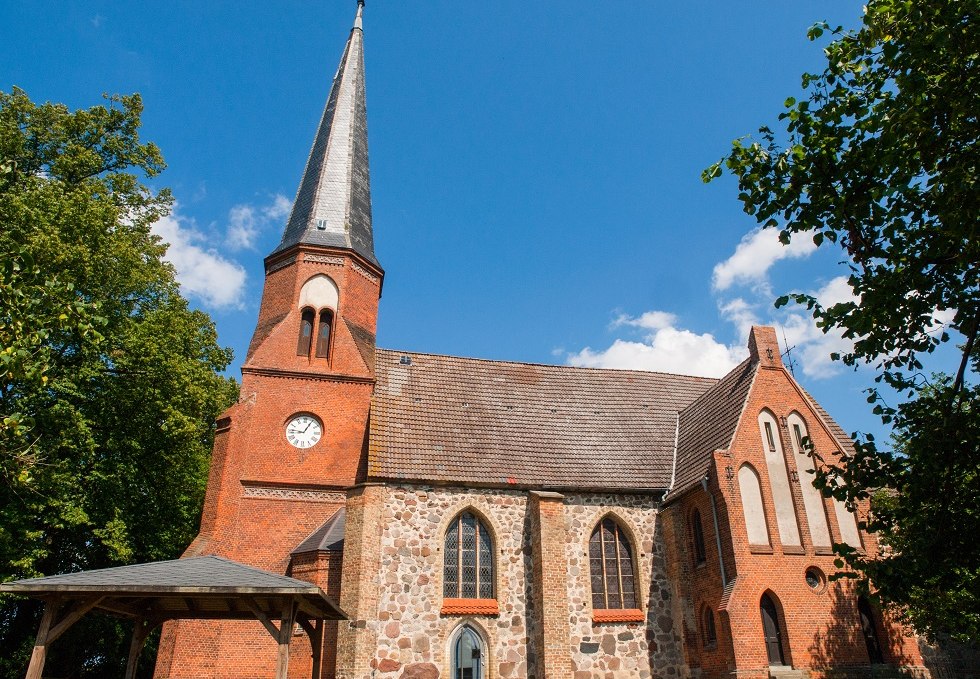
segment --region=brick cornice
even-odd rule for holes
[[[374,384],[376,380],[372,377],[368,377],[343,374],[315,373],[300,371],[271,368],[248,367],[244,366],[241,369],[242,374],[251,374],[263,376],[296,379],[310,379],[322,381],[358,383],[363,384]]]

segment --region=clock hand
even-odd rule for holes
[[[313,422],[312,421],[308,423],[306,427],[301,433],[303,433],[305,434],[308,429],[312,426]]]

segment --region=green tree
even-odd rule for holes
[[[980,188],[977,184],[980,126],[980,0],[870,0],[857,31],[817,24],[807,34],[812,41],[830,33],[825,71],[802,75],[802,99],[789,98],[779,119],[786,133],[762,127],[758,139],[737,139],[728,155],[704,171],[705,182],[720,176],[726,167],[737,179],[744,210],[766,228],[779,228],[783,244],[795,235],[842,250],[855,300],[822,307],[812,296],[793,294],[778,299],[777,307],[792,301],[807,306],[824,332],[837,331],[853,342],[853,351],[833,357],[851,366],[871,363],[877,375],[868,400],[897,437],[894,451],[878,447],[872,437],[859,438],[857,452],[817,479],[826,491],[855,504],[877,492],[876,512],[868,525],[885,547],[879,554],[863,555],[840,547],[841,558],[883,602],[922,633],[980,640],[980,478],[980,393],[975,385],[980,363],[977,335],[980,318]],[[956,361],[932,380],[924,374],[922,360],[946,342],[957,344]],[[884,397],[901,401],[889,406]]]
[[[151,224],[170,210],[171,198],[167,190],[155,192],[143,183],[165,167],[158,148],[138,138],[142,102],[138,95],[108,98],[107,105],[76,111],[54,104],[35,105],[21,90],[0,94],[0,340],[0,414],[5,419],[0,434],[0,580],[176,557],[194,536],[201,506],[216,415],[237,397],[236,383],[220,375],[232,358],[229,350],[218,347],[214,325],[206,314],[191,309],[180,295],[173,268],[162,259],[166,248],[150,231]],[[59,676],[119,676],[125,660],[127,630],[113,620],[92,616],[54,645],[48,667]],[[39,614],[35,603],[6,596],[0,605],[0,677],[22,677]]]

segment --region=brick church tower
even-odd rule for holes
[[[328,544],[331,535],[342,534],[345,491],[363,476],[369,410],[375,379],[375,333],[383,270],[374,255],[367,141],[361,0],[281,242],[265,260],[265,283],[257,324],[243,365],[240,401],[219,417],[200,533],[185,556],[212,554],[315,582],[337,601],[339,597],[341,546]],[[156,677],[197,677],[272,676],[267,633],[256,623],[182,621],[165,626],[157,664]],[[290,676],[310,676],[310,645],[305,635],[295,637]],[[336,629],[323,629],[324,676],[331,676]]]

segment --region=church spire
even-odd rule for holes
[[[358,0],[356,17],[342,58],[333,82],[313,145],[282,240],[273,254],[300,244],[318,245],[352,250],[372,263],[378,264],[374,255],[367,137],[362,19],[364,1]]]

